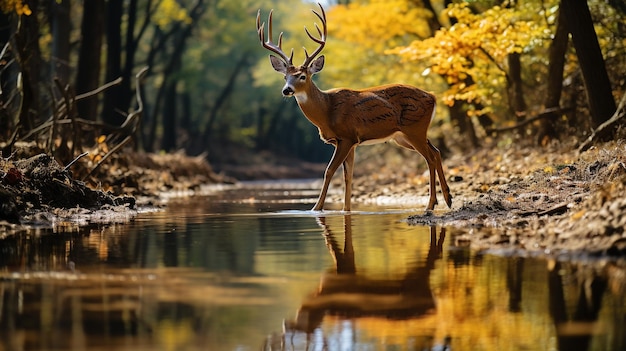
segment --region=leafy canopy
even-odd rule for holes
[[[404,0],[394,0],[390,1],[374,0],[367,4],[354,2],[348,5],[340,5],[332,8],[332,31],[333,35],[348,42],[358,43],[381,54],[386,48],[402,45],[407,37],[412,38],[416,37],[423,38],[429,37],[431,33],[426,19],[433,16],[431,12],[421,7],[414,6],[412,1]]]
[[[402,66],[397,57],[384,54],[387,49],[407,44],[416,39],[429,37],[431,33],[428,21],[434,14],[420,5],[419,1],[401,0],[372,0],[368,1],[352,2],[347,5],[337,5],[328,10],[329,39],[325,52],[328,61],[321,80],[331,82],[331,86],[348,86],[354,88],[360,88],[392,82],[401,82],[413,84],[419,84],[422,78]]]
[[[162,0],[158,5],[155,13],[153,18],[158,27],[162,29],[170,25],[171,23],[176,22],[190,23],[191,19],[188,14],[186,10],[175,0]]]
[[[534,21],[527,13],[511,8],[495,6],[480,13],[474,13],[466,2],[449,5],[444,14],[457,21],[451,27],[438,30],[433,37],[423,40],[416,40],[407,46],[395,48],[387,53],[397,54],[407,62],[425,61],[428,65],[423,75],[436,74],[444,77],[449,87],[443,95],[443,101],[451,106],[457,100],[488,105],[493,105],[495,99],[500,99],[507,81],[506,59],[509,54],[531,51],[535,45],[540,43],[537,38],[546,37],[549,33],[545,21]]]
[[[27,16],[33,13],[32,12],[28,5],[23,3],[22,0],[0,0],[0,9],[5,13],[9,13],[14,11],[18,15],[25,15]]]

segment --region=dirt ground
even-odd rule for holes
[[[579,155],[574,144],[560,144],[545,148],[525,148],[514,145],[484,148],[469,155],[455,155],[443,162],[453,197],[452,209],[447,210],[440,192],[438,192],[439,203],[434,212],[413,215],[408,220],[411,224],[444,225],[452,230],[457,245],[467,245],[480,250],[508,250],[520,254],[563,255],[569,256],[588,255],[622,258],[626,256],[626,142],[616,141],[597,146]],[[355,201],[374,202],[408,194],[428,195],[428,174],[409,170],[413,164],[404,157],[401,165],[395,160],[387,165],[370,165],[374,175],[359,177],[355,182]]]
[[[432,214],[421,211],[407,219],[410,224],[444,225],[450,229],[457,244],[483,250],[509,250],[518,254],[569,255],[590,255],[621,259],[626,257],[626,142],[612,141],[578,154],[574,143],[563,142],[549,147],[522,147],[516,143],[486,147],[468,154],[457,153],[443,160],[453,198],[453,207],[447,210],[439,192],[440,203]],[[16,155],[0,159],[0,237],[38,228],[130,221],[136,214],[138,205],[159,205],[164,196],[186,196],[194,194],[205,184],[236,181],[228,176],[215,174],[202,157],[187,157],[183,155],[153,155],[128,153],[117,156],[97,173],[87,176],[80,165],[64,168],[51,158],[41,154],[22,158]],[[428,173],[420,156],[384,145],[358,149],[352,203],[377,203],[411,201],[428,195]],[[265,166],[256,177],[286,177],[299,174],[297,164],[292,173],[285,167],[275,167],[281,174],[273,175]],[[318,170],[321,178],[323,165],[306,164],[311,169]],[[342,202],[341,196],[334,195],[328,201]],[[341,186],[341,176],[334,179],[334,186]],[[248,170],[246,178],[255,178],[255,172]]]
[[[87,224],[126,223],[137,215],[138,207],[157,208],[166,204],[168,198],[190,196],[198,192],[204,185],[214,183],[231,183],[236,180],[214,173],[203,157],[189,157],[179,154],[150,154],[130,152],[115,156],[91,175],[86,173],[99,159],[86,157],[80,159],[73,165],[63,167],[53,158],[43,153],[31,144],[17,145],[17,151],[9,157],[0,157],[0,238],[18,233],[27,233],[44,229],[52,229],[56,231],[72,231]]]

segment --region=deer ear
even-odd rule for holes
[[[310,74],[315,74],[319,72],[323,69],[324,63],[325,58],[323,54],[313,61],[310,65],[308,69]]]
[[[285,74],[287,73],[287,66],[285,62],[278,58],[272,55],[269,55],[270,60],[271,64],[276,71],[280,73]]]

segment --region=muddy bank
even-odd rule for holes
[[[94,224],[124,223],[133,219],[140,209],[149,209],[164,205],[166,198],[174,196],[191,196],[198,193],[205,184],[231,182],[234,180],[215,174],[203,157],[189,157],[177,154],[161,155],[129,152],[112,158],[110,162],[95,172],[89,173],[97,159],[87,157],[65,167],[59,165],[55,159],[45,154],[39,154],[26,158],[19,158],[19,152],[10,157],[0,159],[0,238],[17,233],[33,230],[74,231],[83,226]],[[20,151],[22,155],[33,151],[30,145]]]
[[[515,145],[482,150],[470,155],[456,155],[445,161],[449,183],[454,198],[452,209],[445,209],[440,193],[438,194],[440,203],[433,213],[425,213],[422,206],[408,220],[410,224],[443,225],[450,227],[457,244],[480,250],[508,250],[536,254],[565,255],[590,254],[626,258],[626,148],[626,143],[619,141],[597,146],[579,155],[573,145],[556,145],[549,148],[522,148]],[[394,172],[377,172],[369,176],[360,176],[355,182],[355,200],[363,202],[379,202],[383,199],[406,196],[410,194],[424,196],[428,195],[428,175],[410,170],[417,162],[395,163],[391,156],[391,165],[374,165],[379,169],[394,169]]]
[[[54,228],[65,225],[69,222],[79,225],[88,222],[122,222],[134,214],[135,200],[132,196],[121,196],[88,187],[85,183],[77,180],[73,177],[70,170],[60,166],[51,156],[40,154],[29,158],[13,161],[6,159],[0,160],[0,237],[15,232],[25,230],[31,227],[42,228]]]

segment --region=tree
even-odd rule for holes
[[[569,40],[568,33],[568,28],[566,24],[566,18],[563,11],[559,10],[557,20],[555,32],[549,48],[547,87],[547,92],[544,103],[545,110],[551,110],[560,109],[560,101],[562,93],[565,58]],[[556,130],[554,126],[555,119],[560,114],[555,110],[547,117],[542,120],[537,142],[542,143],[546,140],[552,139],[556,137]]]
[[[606,70],[605,63],[595,30],[587,1],[577,0],[561,0],[561,9],[566,19],[582,72],[592,119],[592,124],[595,128],[609,119],[616,110],[615,101],[612,94],[611,84]]]
[[[128,111],[133,95],[132,91],[133,73],[137,58],[138,44],[143,38],[151,22],[151,18],[157,7],[153,1],[146,1],[142,12],[138,6],[138,0],[130,0],[125,2],[121,0],[109,0],[107,7],[107,52],[106,81],[111,81],[121,76],[122,81],[119,85],[112,87],[105,92],[102,116],[103,121],[112,125],[120,125],[125,119],[124,113]],[[138,23],[139,15],[143,15],[142,20]]]
[[[130,76],[122,75],[122,63],[121,56],[123,55],[122,46],[122,21],[124,4],[124,0],[108,0],[106,8],[106,66],[105,81],[112,81],[118,77],[122,77],[123,86],[119,85],[112,87],[105,92],[102,113],[102,120],[106,123],[113,125],[121,125],[126,117],[122,114],[128,110],[128,103],[129,99],[123,96],[130,95]],[[129,20],[127,31],[133,32],[134,24]],[[129,18],[134,18],[135,14],[129,14]],[[131,6],[132,9],[136,9]]]
[[[40,30],[38,17],[36,13],[37,9],[31,9],[26,5],[22,5],[20,0],[16,4],[17,23],[13,38],[13,42],[14,54],[21,73],[21,81],[22,85],[21,92],[22,97],[21,106],[19,113],[19,124],[24,133],[29,131],[36,126],[40,118],[40,92],[39,83],[41,62],[42,64],[41,53],[38,39]],[[25,7],[18,8],[20,5]]]
[[[413,42],[408,46],[399,48],[392,51],[409,61],[417,61],[426,60],[430,65],[427,72],[435,73],[445,77],[450,87],[443,95],[443,101],[452,106],[455,99],[472,104],[480,103],[485,106],[484,110],[473,111],[472,114],[478,115],[493,111],[498,101],[503,98],[504,87],[513,85],[511,76],[506,67],[507,63],[518,64],[515,60],[509,60],[512,54],[519,54],[531,48],[534,39],[542,34],[544,27],[536,22],[522,19],[515,9],[495,6],[477,14],[465,3],[449,5],[445,12],[449,16],[457,21],[449,28],[442,28],[431,38]],[[467,84],[467,77],[472,77],[472,85]]]
[[[152,120],[145,140],[144,147],[148,150],[152,150],[156,137],[156,129],[159,116],[164,125],[170,125],[175,122],[167,120],[177,117],[174,115],[164,115],[162,112],[164,108],[165,95],[168,89],[175,89],[178,71],[181,66],[181,61],[186,49],[187,41],[191,36],[193,30],[206,9],[206,5],[203,0],[196,0],[188,13],[182,8],[177,5],[170,5],[174,7],[163,8],[159,16],[155,17],[156,30],[159,40],[155,41],[157,47],[164,49],[162,52],[152,50],[149,56],[154,58],[158,53],[162,59],[162,70],[161,72],[163,79],[158,89],[151,115]],[[169,140],[164,142],[167,146],[176,145],[176,140]],[[166,33],[161,32],[161,28],[170,26],[170,30]],[[166,2],[162,2],[159,6],[165,6]],[[175,137],[175,134],[168,134],[169,137]],[[172,41],[166,45],[168,38]]]
[[[52,46],[51,69],[54,75],[64,84],[70,83],[70,33],[71,29],[70,10],[70,0],[63,1],[54,1],[50,3],[52,16],[51,20],[52,40]]]
[[[97,88],[100,84],[101,58],[103,35],[104,37],[104,22],[105,4],[104,0],[83,0],[83,8],[84,6],[81,30],[81,42],[79,54],[78,69],[76,77],[76,92],[79,94],[88,92]],[[96,120],[98,108],[98,97],[94,96],[89,98],[81,100],[77,102],[77,108],[79,116],[85,119]]]

